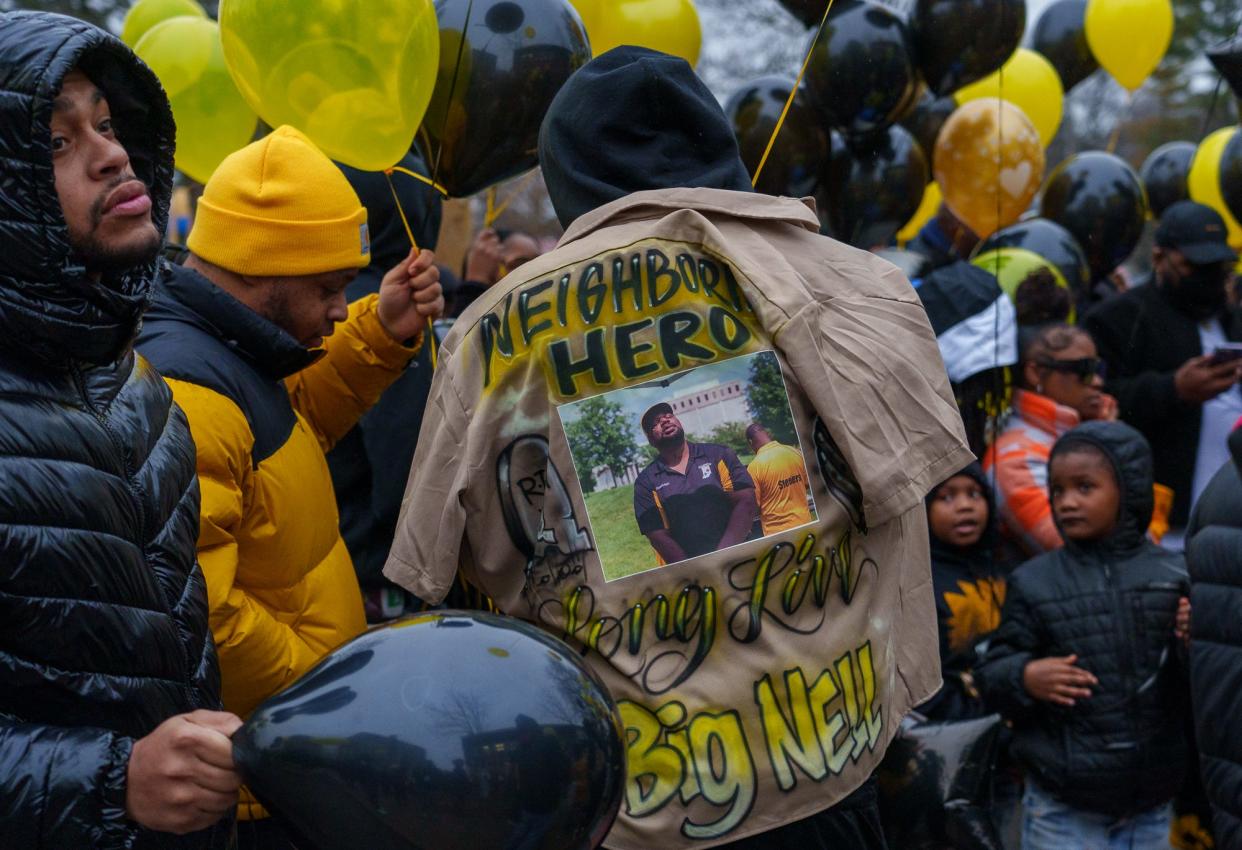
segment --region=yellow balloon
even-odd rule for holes
[[[379,171],[394,165],[408,152],[432,96],[440,56],[440,35],[432,0],[221,0],[220,21],[225,59],[243,97],[269,126],[292,125],[305,133],[331,158],[364,170]]]
[[[1174,25],[1174,13],[1170,0],[1088,0],[1084,22],[1085,32],[1090,49],[1101,66],[1129,91],[1136,91],[1162,60],[1171,42]]]
[[[1193,160],[1188,177],[1190,199],[1214,208],[1225,220],[1228,230],[1228,242],[1235,251],[1242,251],[1242,224],[1231,213],[1224,201],[1220,185],[1219,165],[1225,148],[1240,128],[1236,126],[1219,129],[1211,134],[1201,142]]]
[[[604,14],[604,5],[603,0],[570,0],[570,4],[580,15],[589,40],[591,39],[591,33],[599,28]],[[592,56],[600,54],[593,48]]]
[[[943,200],[943,195],[938,183],[932,182],[925,189],[921,203],[915,213],[896,235],[897,244],[902,247],[916,236],[922,228],[937,212]]]
[[[168,19],[181,16],[207,17],[205,10],[196,0],[138,0],[126,14],[120,38],[124,43],[133,48],[152,27]]]
[[[206,18],[176,17],[153,26],[135,46],[135,52],[158,76],[169,98],[177,128],[176,166],[195,181],[205,183],[223,159],[251,141],[257,125],[257,117],[239,93],[225,65],[218,24]]]
[[[987,271],[996,277],[1002,289],[1011,300],[1015,300],[1017,288],[1034,270],[1045,269],[1050,273],[1056,285],[1062,289],[1071,290],[1069,285],[1060,269],[1053,263],[1030,250],[1012,246],[1005,246],[988,250],[975,255],[971,260],[972,265]],[[1071,306],[1067,322],[1074,324],[1076,317],[1076,313],[1071,300]]]
[[[1038,132],[1042,143],[1046,148],[1055,136],[1063,117],[1064,90],[1059,74],[1043,55],[1025,48],[1018,48],[1000,70],[983,79],[962,88],[954,96],[958,105],[982,98],[1001,98],[1014,104],[1028,117]]]
[[[571,0],[582,16],[594,56],[598,56],[620,45],[635,45],[661,51],[683,58],[693,66],[697,63],[701,44],[701,27],[698,14],[692,0]]]
[[[934,173],[949,209],[981,239],[1014,222],[1027,208],[1041,185],[1045,164],[1043,148],[1034,126],[1016,105],[994,98],[984,98],[961,105],[945,123],[938,136],[934,156]]]

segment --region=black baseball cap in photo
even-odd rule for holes
[[[1222,217],[1210,207],[1193,201],[1183,200],[1168,207],[1163,213],[1155,235],[1156,245],[1177,250],[1194,266],[1237,261],[1238,256],[1227,243],[1228,232],[1226,224]]]
[[[644,434],[649,433],[654,420],[660,415],[666,413],[674,413],[671,405],[665,402],[660,402],[648,408],[641,418],[641,426]]]

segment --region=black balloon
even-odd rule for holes
[[[624,747],[619,714],[606,689],[572,650],[533,626],[517,620],[475,612],[436,612],[401,621],[364,634],[333,652],[288,689],[262,704],[233,739],[235,758],[248,785],[258,799],[298,837],[297,846],[313,850],[353,847],[375,850],[514,848],[586,850],[598,846],[612,825],[624,792]]]
[[[757,191],[773,195],[799,197],[813,194],[829,150],[829,137],[819,124],[818,116],[807,102],[804,91],[799,91],[795,96],[755,187]],[[724,110],[732,125],[744,163],[752,177],[758,167],[794,84],[794,79],[778,76],[766,76],[748,83],[734,93],[726,103]]]
[[[833,6],[827,24],[814,43],[806,78],[812,101],[824,114],[830,126],[849,135],[865,135],[888,128],[911,104],[919,80],[912,62],[907,31],[901,19],[889,9],[868,0],[838,0]]]
[[[1091,270],[1086,255],[1076,239],[1062,226],[1043,218],[1032,218],[1015,224],[997,231],[981,243],[974,252],[974,257],[999,248],[1019,248],[1035,254],[1057,268],[1073,293],[1085,292],[1092,282]]]
[[[778,0],[784,7],[807,26],[814,26],[819,24],[823,18],[824,13],[828,6],[828,0]]]
[[[432,99],[416,140],[436,180],[454,197],[468,196],[537,165],[537,139],[540,126],[551,101],[569,76],[591,58],[590,46],[578,16],[565,0],[438,0],[435,4],[441,39],[440,69]]]
[[[918,66],[927,85],[935,94],[946,95],[999,69],[1018,47],[1025,25],[1025,0],[917,0],[910,18],[910,31]]]
[[[1143,186],[1134,170],[1120,158],[1104,152],[1088,152],[1072,156],[1060,164],[1049,178],[1044,190],[1040,211],[1041,215],[1061,225],[1073,235],[1086,254],[1093,281],[1101,280],[1129,256],[1141,237],[1147,214],[1147,205]]]
[[[1086,37],[1085,22],[1086,0],[1058,0],[1045,9],[1035,26],[1032,37],[1032,47],[1047,58],[1060,75],[1064,90],[1068,91],[1100,67],[1091,50]]]
[[[893,126],[883,133],[844,145],[835,145],[824,173],[817,199],[825,232],[854,246],[868,249],[889,244],[900,229],[918,209],[928,180],[928,163],[913,135],[900,126]]]
[[[1242,33],[1206,51],[1208,58],[1229,86],[1234,95],[1240,102],[1239,108],[1242,109]]]
[[[991,788],[1002,724],[998,715],[955,722],[918,724],[907,718],[876,772],[882,826],[888,846],[895,848],[969,848],[973,850],[1001,850],[1003,845],[991,822]]]
[[[929,163],[933,160],[936,140],[943,125],[956,109],[957,105],[952,95],[938,97],[925,88],[921,96],[909,114],[900,120],[901,125],[911,132],[917,140]]]
[[[1140,169],[1139,174],[1147,193],[1152,215],[1158,218],[1166,208],[1178,201],[1189,199],[1188,174],[1198,146],[1190,142],[1178,141],[1161,145],[1147,157]]]
[[[1236,221],[1242,221],[1242,131],[1235,132],[1223,152],[1219,166],[1221,191],[1227,208]]]

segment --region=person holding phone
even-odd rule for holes
[[[1227,291],[1238,256],[1227,243],[1225,222],[1211,207],[1184,200],[1167,208],[1157,229],[1153,251],[1153,283],[1135,288],[1089,312],[1084,321],[1109,369],[1105,388],[1119,399],[1120,418],[1136,427],[1147,437],[1153,447],[1155,480],[1175,491],[1169,530],[1162,543],[1178,550],[1192,505],[1216,471],[1229,459],[1226,441],[1231,426],[1242,414],[1242,393],[1236,388],[1242,369],[1235,344],[1242,343],[1242,311],[1228,304]]]

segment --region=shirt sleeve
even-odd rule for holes
[[[448,593],[456,577],[465,535],[466,515],[463,499],[469,480],[480,478],[484,473],[479,467],[482,452],[470,452],[470,417],[452,380],[453,362],[445,357],[436,370],[393,542],[384,570],[384,576],[427,602],[438,605]]]
[[[644,535],[666,527],[657,505],[655,494],[651,487],[651,478],[644,473],[639,475],[635,482],[634,489],[634,515],[640,531]]]
[[[723,448],[723,459],[732,481],[734,490],[755,488],[755,483],[746,467],[740,461],[739,457],[732,449]]]

